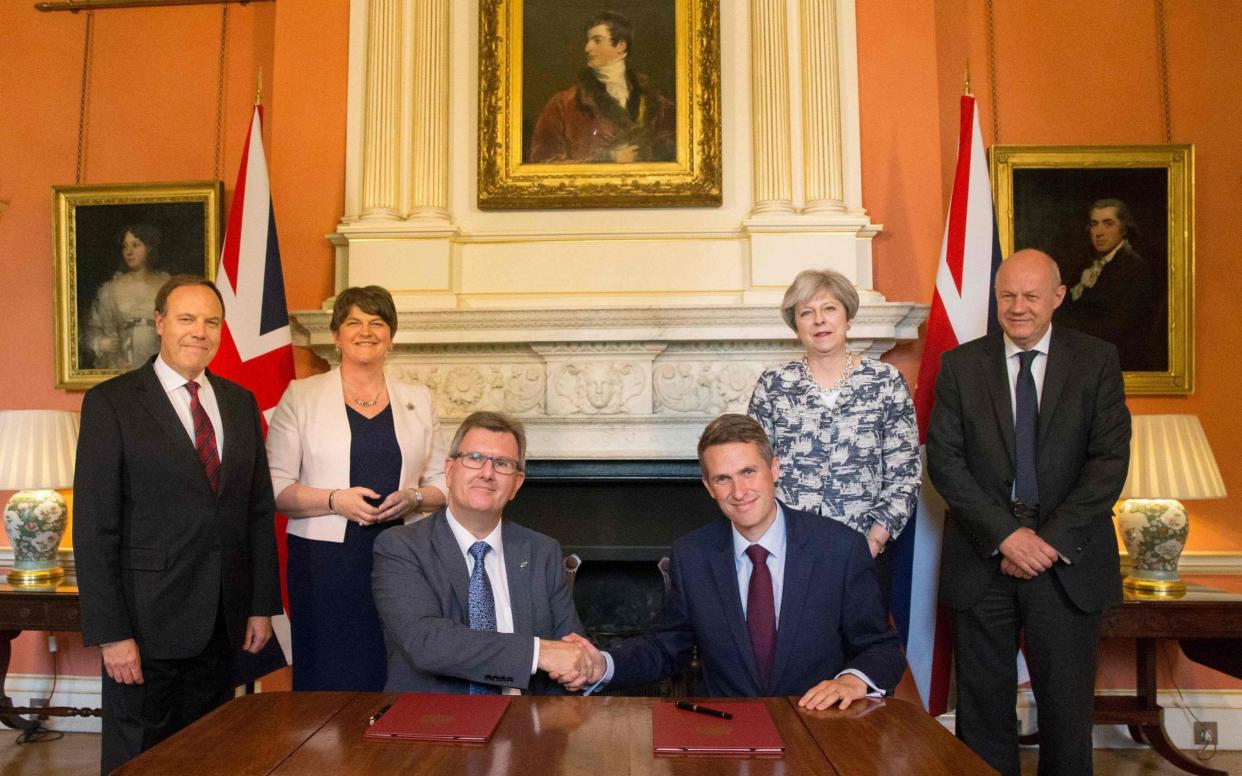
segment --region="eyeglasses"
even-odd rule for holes
[[[520,470],[519,462],[510,458],[485,455],[479,452],[471,452],[461,451],[449,457],[459,459],[466,468],[475,469],[482,469],[490,461],[495,472],[502,475],[511,475]]]

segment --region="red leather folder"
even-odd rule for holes
[[[410,693],[401,696],[364,733],[365,738],[375,740],[442,741],[482,743],[489,739],[510,702],[510,696],[501,695],[427,694]]]
[[[732,713],[734,718],[728,720],[676,708],[673,703],[656,703],[652,708],[653,749],[656,753],[667,754],[725,755],[729,756],[782,754],[785,750],[785,744],[763,701],[745,702],[730,702],[711,700],[702,704],[711,708]]]

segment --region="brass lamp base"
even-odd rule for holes
[[[1164,580],[1157,580],[1127,576],[1123,580],[1123,587],[1141,598],[1179,598],[1185,595],[1186,589],[1185,585],[1180,579]]]
[[[50,568],[21,570],[15,569],[11,570],[7,577],[9,583],[15,586],[48,585],[62,580],[65,576],[65,570],[59,566]]]

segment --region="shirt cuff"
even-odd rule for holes
[[[866,674],[856,669],[848,668],[838,673],[834,678],[838,679],[845,675],[852,675],[859,679],[867,686],[868,690],[866,697],[876,698],[885,696],[886,692],[878,687]]]
[[[537,672],[539,663],[540,651],[540,639],[537,637],[533,637],[534,645],[531,670],[530,672],[532,676]]]
[[[600,680],[594,684],[582,690],[583,696],[590,696],[599,690],[611,681],[614,675],[615,667],[614,661],[609,652],[603,651],[601,653],[605,660],[606,664],[606,669]]]

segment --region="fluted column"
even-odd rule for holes
[[[412,83],[413,101],[412,131],[410,136],[411,182],[410,216],[414,218],[448,219],[449,166],[448,161],[450,0],[414,0],[414,62]]]
[[[751,7],[752,47],[752,96],[754,203],[752,214],[793,212],[789,104],[788,26],[785,0],[753,0]]]
[[[400,216],[401,52],[401,0],[370,0],[368,11],[365,88],[361,214],[363,218],[391,218]]]
[[[803,137],[803,153],[806,211],[845,211],[842,166],[842,139],[835,0],[802,0],[800,8],[801,24],[801,58]]]

